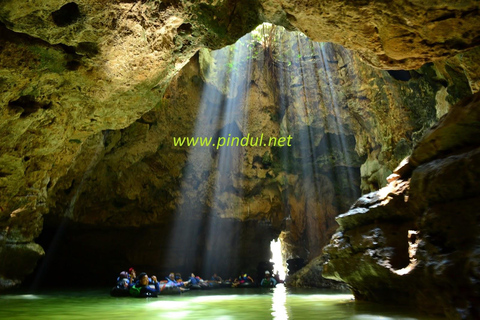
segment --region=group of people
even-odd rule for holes
[[[235,279],[232,285],[232,287],[238,287],[255,286],[256,284],[254,280],[247,274],[242,274],[237,278]],[[268,270],[266,270],[262,279],[259,284],[260,287],[267,287],[271,288],[276,286],[277,285],[277,281],[271,274]]]
[[[131,268],[127,271],[121,271],[117,280],[117,285],[111,291],[112,296],[154,297],[160,294],[175,294],[192,289],[201,289],[210,288],[215,285],[224,284],[228,286],[235,287],[257,286],[252,277],[245,273],[241,274],[231,282],[231,279],[224,281],[221,277],[214,273],[210,280],[206,281],[192,273],[185,282],[180,274],[171,272],[164,280],[159,281],[155,275],[150,277],[144,272],[140,273],[137,277],[135,269]],[[276,287],[277,281],[267,269],[264,277],[259,284],[262,287]]]
[[[112,296],[127,296],[129,295],[137,297],[147,297],[151,296],[154,297],[158,295],[161,291],[158,279],[154,276],[150,277],[144,272],[140,273],[137,277],[136,272],[133,268],[130,268],[128,272],[124,271],[120,272],[119,276],[117,279],[117,283],[116,287],[112,288],[111,293]]]

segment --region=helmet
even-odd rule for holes
[[[125,278],[124,278],[120,280],[118,285],[121,287],[127,288],[129,284],[129,280]]]
[[[268,270],[264,272],[266,273],[264,274],[268,274],[269,276],[270,272]]]

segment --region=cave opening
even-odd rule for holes
[[[232,45],[216,51],[202,50],[198,57],[201,78],[203,83],[199,88],[198,114],[192,122],[193,128],[191,136],[173,138],[177,147],[189,146],[179,190],[180,201],[173,214],[168,249],[164,261],[172,261],[172,270],[191,264],[198,274],[209,274],[227,269],[230,275],[242,272],[257,274],[256,262],[268,260],[270,244],[267,235],[281,231],[284,237],[289,238],[292,225],[287,223],[292,211],[303,216],[300,234],[300,239],[286,239],[292,246],[282,248],[282,259],[275,268],[284,279],[286,271],[286,259],[297,258],[310,260],[321,253],[321,249],[337,226],[334,219],[341,209],[348,207],[359,193],[359,158],[355,151],[356,142],[352,132],[352,119],[342,106],[342,98],[337,92],[339,70],[337,54],[330,44],[313,42],[298,32],[291,33],[280,27],[264,23]],[[248,223],[258,230],[264,230],[264,237],[255,236],[249,240],[245,227]],[[279,179],[283,190],[268,188],[262,179]],[[295,181],[289,181],[288,176],[296,176]],[[195,258],[190,248],[195,248]]]
[[[150,174],[146,177],[139,176],[138,165],[128,166],[115,175],[107,172],[118,164],[108,162],[126,148],[142,142],[127,136],[144,125],[140,122],[120,132],[88,139],[81,164],[84,174],[61,183],[66,186],[60,195],[67,209],[56,214],[75,221],[64,233],[49,267],[49,277],[58,276],[58,283],[70,283],[63,264],[92,275],[93,269],[105,279],[99,283],[105,284],[117,268],[136,266],[150,273],[167,274],[173,271],[186,275],[193,272],[207,278],[216,273],[228,279],[246,271],[259,281],[273,253],[277,260],[281,246],[281,261],[276,260],[274,270],[284,281],[287,260],[309,261],[321,254],[321,250],[337,227],[335,217],[351,205],[360,193],[360,165],[363,158],[357,155],[355,136],[352,129],[355,115],[349,115],[344,105],[345,96],[339,90],[347,79],[355,79],[355,69],[346,64],[341,66],[338,61],[350,59],[346,51],[327,43],[314,43],[299,32],[289,32],[272,24],[263,24],[233,45],[216,51],[201,50],[180,75],[178,80],[198,78],[195,85],[199,99],[192,99],[192,108],[197,109],[194,117],[185,117],[181,113],[174,115],[181,121],[191,123],[191,134],[175,137],[174,143],[186,143],[166,150],[159,147],[157,153],[138,163]],[[175,197],[168,189],[156,190],[158,183],[152,180],[164,175],[161,153],[174,152],[185,150],[181,172],[171,183],[176,185]],[[167,91],[164,104],[174,106],[185,99],[180,92],[178,97]],[[138,199],[124,193],[137,184],[133,180],[139,180],[143,194]],[[147,116],[149,130],[156,131],[159,114]],[[168,219],[156,220],[162,210],[159,205],[172,208]],[[95,237],[103,238],[96,255],[88,251],[96,247]],[[125,234],[133,231],[132,224],[139,229],[133,233],[143,235],[136,240]],[[107,200],[96,203],[89,201],[107,193]],[[112,180],[110,184],[98,183],[106,173]],[[144,226],[138,224],[143,218],[152,222]],[[76,258],[68,258],[71,250],[76,251]],[[67,258],[72,261],[59,263],[54,261]],[[242,143],[245,137],[256,143]],[[96,227],[92,221],[101,221]],[[51,226],[44,231],[53,232]],[[97,266],[101,258],[103,267]],[[46,248],[56,247],[45,243]],[[55,237],[45,236],[46,241]]]
[[[448,8],[411,1],[406,7],[365,1],[350,4],[303,1],[286,5],[277,1],[145,1],[55,2],[29,1],[28,5],[11,0],[2,2],[0,47],[2,107],[0,155],[0,292],[21,285],[52,284],[69,288],[101,286],[104,294],[121,271],[133,267],[162,279],[171,272],[188,277],[192,272],[207,279],[213,274],[232,279],[248,274],[258,282],[269,271],[280,276],[288,262],[287,284],[300,287],[342,286],[322,279],[346,281],[358,299],[404,303],[453,316],[475,317],[477,253],[474,249],[478,191],[475,167],[478,159],[478,89],[478,4],[472,0]],[[316,313],[298,315],[290,290],[278,288],[259,305],[249,300],[245,304],[258,311],[258,318],[312,317]],[[0,296],[0,302],[8,302],[0,313],[26,309],[12,296]],[[181,313],[174,316],[208,315],[190,304],[178,304]],[[269,21],[332,43],[313,42],[302,33],[284,31],[279,25],[263,24],[252,30],[260,21]],[[53,300],[40,296],[32,298],[32,310]],[[170,307],[164,301],[148,306],[157,311]],[[79,311],[73,303],[65,309],[70,315]],[[311,311],[324,303],[317,300],[306,308]],[[103,317],[100,298],[94,313]],[[219,50],[209,51],[232,43],[246,33],[237,43]],[[349,318],[358,314],[335,313],[338,317]]]
[[[121,269],[134,268],[162,278],[172,272],[186,278],[192,273],[208,279],[215,274],[225,279],[236,279],[247,273],[258,283],[269,270],[279,282],[285,281],[308,286],[340,286],[329,280],[316,278],[323,249],[339,226],[335,218],[347,210],[364,191],[381,188],[389,172],[378,163],[396,156],[389,147],[367,147],[377,139],[375,134],[388,109],[399,102],[372,101],[374,96],[391,97],[396,91],[411,92],[423,78],[406,79],[404,73],[367,69],[351,52],[335,44],[313,42],[301,33],[288,31],[272,24],[263,24],[231,45],[219,50],[202,49],[185,65],[166,92],[159,108],[144,115],[132,125],[122,130],[107,130],[86,139],[69,139],[71,143],[81,144],[81,151],[69,174],[50,187],[58,199],[37,242],[48,252],[24,285],[35,287],[50,285],[76,287],[93,284],[78,283],[72,273],[96,278],[95,286],[108,286]],[[393,254],[389,262],[394,273],[403,274],[415,266],[414,258],[408,256],[409,240],[391,231]],[[362,77],[374,80],[375,93],[365,90]],[[395,146],[409,138],[387,136],[384,140]],[[15,100],[9,108],[27,109],[35,114]],[[154,146],[148,146],[146,137],[157,137]],[[398,80],[393,89],[387,86],[393,77]],[[301,275],[314,278],[314,283],[300,279]],[[180,130],[165,127],[174,123]]]
[[[277,239],[273,239],[270,243],[270,249],[273,257],[269,261],[273,263],[273,272],[278,278],[281,281],[285,280],[287,273],[287,266],[285,256],[285,249],[282,242],[282,238],[286,235],[283,231]]]

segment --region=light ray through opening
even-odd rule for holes
[[[278,178],[282,185],[280,213],[285,221],[297,220],[288,224],[287,231],[292,226],[306,244],[303,252],[293,254],[284,252],[281,237],[271,242],[272,260],[275,264],[274,272],[283,280],[286,275],[286,258],[302,256],[308,260],[321,253],[318,243],[324,243],[336,226],[334,218],[339,213],[331,196],[336,185],[343,184],[347,198],[352,198],[356,191],[352,175],[349,168],[352,164],[349,154],[356,141],[347,141],[349,123],[342,122],[346,111],[339,105],[333,73],[338,73],[338,65],[332,62],[331,44],[314,43],[300,33],[290,33],[271,25],[261,25],[253,32],[243,37],[234,45],[210,53],[211,64],[206,74],[199,112],[196,118],[194,137],[208,137],[243,138],[250,133],[252,121],[259,121],[250,117],[250,108],[262,108],[260,96],[264,92],[260,85],[274,81],[279,131],[282,136],[295,133],[295,143],[290,149],[284,148],[277,153],[277,160],[283,168]],[[241,270],[242,258],[236,253],[243,250],[244,220],[250,213],[250,204],[245,199],[243,186],[245,159],[253,152],[247,148],[232,147],[207,149],[193,147],[188,150],[188,157],[181,183],[180,196],[182,200],[176,211],[172,225],[170,250],[166,260],[176,261],[172,268],[191,268],[187,272],[201,273],[205,278],[214,273],[224,272],[232,275]],[[195,198],[190,191],[192,183],[197,180],[206,183],[200,197]],[[258,95],[258,105],[251,100],[254,94]],[[335,155],[329,154],[334,149]]]

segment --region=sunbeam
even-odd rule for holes
[[[286,242],[291,233],[308,242],[303,251],[291,252],[287,258],[299,255],[310,259],[320,254],[318,243],[325,243],[336,227],[335,218],[339,209],[333,205],[336,185],[340,185],[346,200],[358,193],[349,169],[352,164],[349,155],[355,145],[354,141],[347,141],[349,123],[341,123],[340,117],[348,119],[338,104],[332,74],[339,71],[328,65],[336,59],[325,48],[327,44],[314,43],[300,33],[288,33],[282,28],[265,23],[229,47],[213,52],[203,51],[200,59],[204,62],[204,83],[201,102],[195,124],[194,136],[207,139],[212,136],[210,148],[190,147],[179,194],[182,200],[173,218],[167,261],[176,261],[170,267],[183,272],[197,272],[208,278],[213,274],[220,271],[231,276],[247,268],[252,272],[251,262],[244,264],[248,256],[240,256],[237,252],[245,252],[243,239],[248,231],[245,227],[250,215],[250,204],[243,196],[252,191],[249,186],[252,169],[274,175],[275,171],[269,168],[273,156],[278,161],[282,188],[279,194],[283,206],[265,222],[271,224],[277,219],[288,224]],[[255,109],[264,109],[278,120],[278,128],[266,133],[266,120],[253,115]],[[294,144],[281,148],[270,146],[273,134],[290,138],[295,131]],[[198,185],[196,197],[189,191],[195,182],[204,180],[205,186]],[[269,96],[269,87],[273,88],[274,96]],[[278,191],[268,191],[271,197]],[[272,234],[270,241],[279,237]]]

